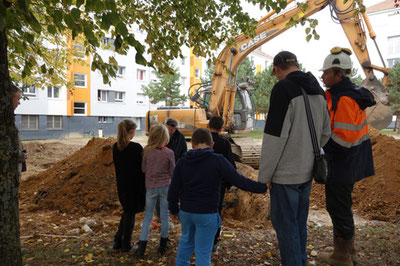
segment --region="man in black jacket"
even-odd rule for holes
[[[231,145],[228,139],[225,138],[219,134],[222,130],[223,124],[224,122],[222,116],[213,116],[209,122],[209,127],[213,140],[214,144],[213,148],[214,152],[218,154],[222,154],[232,165],[236,170],[236,166],[232,152]],[[220,215],[221,215],[223,203],[224,199],[225,191],[231,187],[231,184],[230,184],[224,180],[221,184],[220,198],[218,210]],[[219,236],[221,231],[221,227],[219,227],[215,236],[214,241],[213,252],[216,252],[218,248],[217,244],[219,240]]]
[[[184,135],[177,129],[178,123],[176,119],[169,117],[166,121],[165,123],[168,129],[170,137],[170,141],[167,145],[167,147],[174,151],[175,158],[175,162],[177,162],[180,157],[185,153],[187,152],[187,147]]]
[[[367,121],[366,108],[375,105],[375,101],[371,92],[365,88],[357,86],[347,77],[351,74],[352,64],[350,57],[352,51],[347,48],[334,47],[324,61],[321,77],[327,90],[326,95],[331,122],[332,134],[324,149],[328,159],[328,181],[325,186],[326,202],[326,207],[333,224],[334,245],[333,252],[320,252],[320,258],[326,263],[333,265],[352,265],[357,261],[356,251],[354,247],[354,234],[355,228],[352,210],[352,193],[355,183],[367,177],[375,175],[374,169],[372,149]]]

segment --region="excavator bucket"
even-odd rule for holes
[[[371,107],[367,108],[367,118],[369,125],[379,130],[387,128],[391,123],[393,114],[390,108],[387,106],[389,93],[385,87],[378,81],[375,75],[372,74],[364,80],[361,85],[366,88],[372,92],[376,101],[376,105]]]

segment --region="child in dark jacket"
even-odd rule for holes
[[[225,180],[243,190],[258,193],[265,193],[267,189],[265,184],[259,183],[246,178],[237,172],[235,169],[222,155],[214,153],[212,149],[213,144],[211,135],[208,130],[200,128],[194,131],[192,138],[192,150],[186,153],[178,162],[175,168],[168,194],[169,209],[173,219],[178,219],[181,223],[182,232],[177,252],[176,265],[190,265],[190,258],[194,250],[196,258],[196,264],[201,265],[211,265],[211,252],[213,244],[213,240],[218,228],[221,224],[220,216],[218,212],[221,182]]]
[[[234,158],[229,140],[220,135],[223,128],[224,121],[221,116],[212,116],[209,122],[209,129],[211,133],[214,144],[213,147],[214,152],[218,154],[222,154],[232,165],[236,170],[236,166]],[[226,180],[222,180],[220,192],[219,206],[218,211],[220,215],[221,215],[225,192],[232,186]],[[214,241],[212,252],[216,252],[218,249],[218,243],[221,230],[220,226],[217,231],[215,236]]]

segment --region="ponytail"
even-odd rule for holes
[[[129,131],[133,130],[131,129],[136,129],[137,126],[136,123],[131,120],[127,119],[123,120],[118,124],[117,142],[117,146],[120,151],[121,151],[127,147],[130,141],[129,135]]]

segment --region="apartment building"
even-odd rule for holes
[[[142,87],[157,79],[155,70],[135,63],[135,49],[130,49],[126,55],[120,55],[113,50],[114,40],[108,37],[103,39],[102,49],[98,52],[106,62],[110,56],[114,56],[118,63],[117,77],[111,80],[111,85],[103,83],[103,77],[99,71],[91,71],[91,65],[93,58],[89,55],[85,55],[84,47],[80,44],[68,41],[69,48],[75,51],[71,59],[72,64],[68,66],[66,71],[68,79],[74,82],[74,87],[70,90],[64,87],[59,88],[54,86],[46,88],[40,88],[32,86],[23,88],[24,95],[29,99],[22,101],[20,106],[16,110],[16,124],[20,131],[22,140],[37,139],[48,139],[98,136],[102,137],[115,136],[118,123],[122,120],[128,118],[134,120],[138,126],[137,133],[141,134],[144,130],[146,112],[163,105],[163,102],[153,105],[144,94]],[[206,59],[194,56],[193,49],[182,47],[183,58],[178,58],[172,63],[180,72],[181,94],[187,95],[190,85],[200,82],[207,68]],[[273,59],[259,49],[250,55],[256,65],[257,71],[261,71]],[[144,33],[136,28],[135,33],[140,42],[144,40]],[[189,106],[188,99],[183,106]]]
[[[400,7],[396,8],[393,0],[385,0],[367,8],[367,12],[373,26],[374,30],[377,34],[376,40],[381,51],[384,60],[387,67],[392,67],[396,62],[400,62]],[[382,64],[378,54],[375,50],[372,41],[368,40],[368,45],[370,53],[371,53],[372,61],[380,65]]]
[[[134,120],[138,126],[137,131],[139,135],[144,129],[146,111],[154,109],[163,104],[152,105],[142,91],[142,85],[148,85],[152,80],[156,80],[156,75],[154,69],[144,66],[135,63],[135,49],[130,49],[127,55],[120,55],[113,50],[113,38],[103,38],[103,45],[99,53],[106,62],[110,56],[114,56],[118,63],[117,77],[111,80],[111,85],[103,83],[103,79],[100,71],[91,71],[90,67],[93,57],[85,55],[84,48],[80,43],[67,42],[75,52],[72,64],[68,66],[66,71],[68,79],[74,82],[74,87],[69,90],[65,87],[59,88],[55,87],[41,88],[32,86],[23,88],[23,93],[29,99],[21,101],[21,105],[16,110],[16,124],[20,131],[22,140],[95,136],[106,137],[116,135],[117,126],[120,121],[127,118]],[[180,73],[181,94],[186,94],[189,86],[190,71],[189,48],[181,48],[186,57],[177,59],[173,63]],[[137,29],[134,34],[143,40],[145,35]]]

